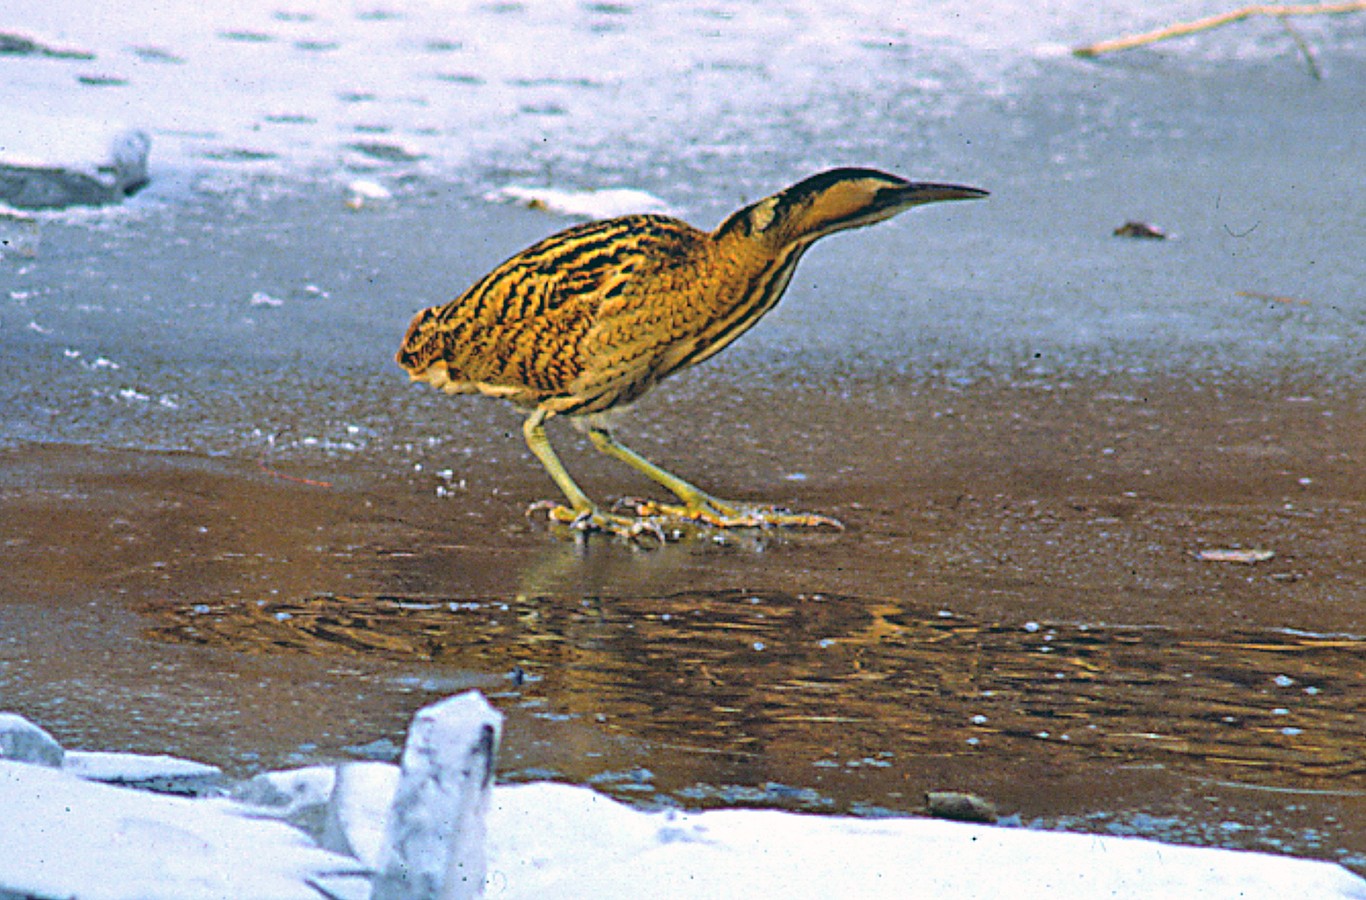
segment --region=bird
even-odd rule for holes
[[[883,221],[920,204],[987,197],[985,190],[954,184],[915,182],[875,169],[846,167],[822,171],[737,211],[708,233],[670,215],[636,214],[579,224],[545,238],[503,262],[449,303],[423,309],[413,317],[395,359],[414,382],[423,382],[452,394],[480,394],[508,401],[528,412],[522,428],[526,443],[564,496],[568,504],[540,503],[551,519],[588,532],[599,531],[635,538],[648,533],[663,540],[662,521],[683,520],[720,528],[843,526],[833,518],[720,499],[646,459],[616,439],[609,421],[669,376],[703,362],[734,342],[780,301],[803,254],[821,237]],[[632,515],[603,508],[589,498],[564,467],[546,435],[545,424],[554,417],[568,417],[601,452],[628,465],[671,492],[678,503],[637,501]]]

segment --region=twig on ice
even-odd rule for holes
[[[1158,30],[1099,42],[1075,48],[1072,54],[1084,58],[1093,58],[1100,55],[1129,49],[1208,30],[1245,19],[1261,16],[1276,17],[1288,29],[1304,56],[1315,78],[1320,77],[1318,65],[1304,40],[1289,26],[1287,19],[1294,16],[1335,15],[1366,11],[1366,0],[1347,2],[1316,4],[1258,4],[1246,6],[1232,11],[1188,22],[1180,22]]]

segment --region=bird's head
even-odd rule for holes
[[[771,240],[780,245],[796,242],[808,243],[833,232],[869,225],[892,217],[913,206],[946,200],[973,199],[987,196],[987,191],[959,185],[911,182],[897,176],[871,169],[839,168],[819,173],[737,212],[718,227],[715,235],[737,234]]]

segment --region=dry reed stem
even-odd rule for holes
[[[1347,2],[1316,4],[1262,4],[1250,5],[1233,11],[1188,22],[1177,23],[1155,31],[1103,41],[1075,48],[1072,54],[1085,58],[1093,58],[1100,55],[1129,49],[1204,31],[1257,16],[1268,16],[1283,19],[1294,16],[1333,15],[1366,11],[1366,0]]]

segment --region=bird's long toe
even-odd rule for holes
[[[606,512],[595,506],[580,510],[550,501],[539,501],[528,507],[527,516],[544,511],[550,521],[565,525],[577,531],[588,533],[597,532],[611,534],[635,541],[650,538],[661,544],[667,543],[667,537],[657,518],[642,515],[632,516]]]
[[[679,520],[720,528],[763,528],[784,527],[817,528],[824,527],[844,531],[844,525],[837,519],[819,514],[793,512],[772,507],[762,507],[708,499],[686,504],[670,504],[647,500],[632,500],[631,505],[637,515],[643,517]]]

